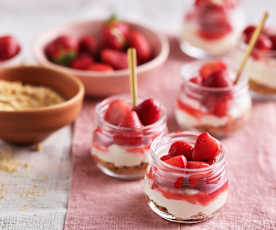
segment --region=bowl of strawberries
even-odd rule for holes
[[[84,83],[86,91],[86,95],[93,96],[106,96],[114,94],[125,93],[129,91],[129,83],[128,74],[129,76],[127,53],[127,49],[131,47],[136,49],[137,57],[137,71],[139,86],[145,85],[149,78],[154,77],[154,70],[164,63],[169,53],[169,47],[168,40],[165,36],[146,27],[138,24],[126,21],[120,20],[115,16],[112,16],[106,20],[90,20],[68,24],[47,32],[40,37],[35,44],[34,50],[36,59],[39,64],[52,68],[58,69],[76,75]]]
[[[22,49],[19,43],[15,37],[11,35],[5,34],[7,35],[0,35],[0,67],[5,67],[20,64],[22,60]]]

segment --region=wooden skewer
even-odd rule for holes
[[[136,67],[137,63],[136,58],[136,50],[133,48],[129,48],[128,51],[128,67],[130,71],[130,89],[132,100],[132,107],[135,107],[137,103],[137,82]]]
[[[247,61],[253,50],[261,32],[266,21],[268,17],[269,16],[267,11],[265,11],[261,20],[259,24],[255,30],[252,37],[251,38],[248,46],[246,51],[244,55],[241,63],[237,72],[236,78],[234,84],[237,84],[246,65]]]

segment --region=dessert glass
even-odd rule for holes
[[[195,0],[185,0],[185,5],[186,3],[180,38],[180,45],[183,52],[192,57],[197,58],[205,58],[224,55],[235,47],[240,38],[241,33],[245,23],[243,11],[238,1],[236,6],[225,8],[223,13],[214,11],[210,12],[207,10],[209,9],[196,6]],[[214,34],[209,34],[211,30]],[[211,1],[215,3],[220,1]],[[223,21],[222,21],[218,18],[223,18]]]
[[[110,176],[127,180],[143,178],[148,162],[148,154],[152,141],[158,136],[167,132],[166,117],[166,112],[164,107],[160,105],[162,116],[158,121],[150,125],[137,129],[121,127],[111,124],[104,120],[104,114],[110,102],[116,99],[122,99],[131,104],[131,97],[124,95],[120,95],[105,99],[105,100],[97,105],[95,111],[96,115],[97,127],[94,131],[92,143],[91,154],[97,163],[97,167],[104,173]],[[138,103],[142,100],[139,98]]]
[[[248,119],[251,108],[251,97],[248,89],[247,78],[243,74],[240,80],[237,84],[230,87],[216,88],[205,87],[191,82],[188,80],[192,77],[199,75],[198,71],[205,61],[200,61],[190,64],[186,64],[182,69],[182,83],[179,94],[175,111],[175,115],[177,122],[182,129],[194,129],[202,131],[206,131],[217,137],[224,137],[229,135],[241,128]],[[219,103],[224,103],[225,99],[227,102],[225,112],[227,114],[221,114],[214,111],[216,106],[225,106]],[[237,68],[231,65],[227,65],[230,76],[234,79]]]
[[[224,205],[227,199],[228,189],[228,180],[226,175],[223,148],[216,162],[208,167],[196,169],[178,168],[167,164],[159,158],[166,154],[167,154],[170,145],[176,141],[183,140],[189,144],[194,145],[199,133],[195,132],[178,132],[158,137],[151,146],[150,157],[150,163],[147,169],[144,188],[149,207],[159,216],[169,221],[184,223],[196,223],[204,221],[215,215]]]
[[[261,100],[267,100],[271,99],[275,100],[276,98],[276,52],[275,50],[265,51],[257,50],[255,49],[252,54],[248,59],[244,72],[248,76],[249,80],[249,85],[251,93],[254,99]],[[237,48],[235,53],[233,55],[233,61],[240,63],[244,54],[246,50],[247,45],[242,41],[241,41]]]

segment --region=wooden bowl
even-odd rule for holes
[[[75,77],[69,74],[43,67],[31,66],[18,66],[5,68],[0,70],[0,80],[17,81],[34,85],[39,85],[48,87],[54,90],[64,97],[66,101],[60,104],[42,108],[18,111],[0,111],[0,138],[8,142],[16,144],[25,145],[34,144],[40,142],[46,138],[51,134],[60,128],[73,122],[80,112],[84,95],[84,88],[81,82]]]
[[[92,96],[106,96],[129,92],[129,85],[128,70],[120,70],[112,72],[102,73],[103,72],[85,71],[75,70],[52,63],[47,58],[44,51],[47,44],[59,35],[64,34],[71,35],[77,38],[86,34],[90,34],[95,36],[99,35],[101,29],[105,20],[87,20],[89,21],[76,22],[66,25],[60,27],[41,35],[35,44],[34,50],[34,54],[38,63],[45,66],[64,71],[64,72],[73,74],[81,79],[85,86],[86,94]],[[169,45],[167,37],[144,26],[135,23],[127,22],[131,28],[143,33],[153,48],[155,56],[152,60],[142,65],[138,66],[137,71],[139,87],[143,87],[143,84],[147,84],[149,78],[159,78],[154,72],[160,65],[164,63],[168,56],[169,50]]]

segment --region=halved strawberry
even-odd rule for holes
[[[104,118],[106,121],[114,125],[121,125],[123,121],[124,121],[126,116],[128,116],[129,113],[131,113],[131,108],[129,104],[120,99],[114,99],[109,105],[105,113]]]
[[[145,36],[141,33],[137,31],[131,31],[128,35],[127,39],[128,39],[129,46],[135,48],[136,50],[139,63],[144,63],[150,60],[152,56],[152,49],[150,45]]]
[[[105,49],[101,51],[101,60],[105,63],[112,66],[115,69],[119,70],[123,69],[127,69],[128,67],[128,65],[127,54],[122,52],[110,49]]]
[[[128,111],[122,119],[122,121],[120,125],[122,127],[137,129],[141,128],[142,126],[141,122],[140,121],[136,112],[134,111],[130,111],[129,113]]]
[[[100,63],[95,63],[95,62],[91,64],[88,68],[88,70],[102,72],[108,72],[113,71],[113,70],[112,66],[106,64]]]
[[[221,149],[221,147],[217,140],[211,136],[211,135],[206,132],[199,135],[196,142],[193,153],[193,160],[196,161],[208,161],[216,158],[216,156],[220,153]]]
[[[167,155],[163,155],[160,159],[160,160],[165,161],[169,159],[170,157],[168,153]]]
[[[152,124],[159,120],[161,116],[161,111],[160,107],[154,100],[150,98],[151,99],[147,99],[141,103],[134,109],[137,113],[143,125],[147,126]]]
[[[204,78],[203,82],[203,86],[210,87],[220,88],[221,87],[230,87],[233,85],[233,81],[230,78],[227,71],[225,70],[216,70],[218,71],[214,71],[206,77]]]
[[[193,173],[193,174],[189,176],[189,184],[191,188],[193,188],[197,186],[201,182],[202,178],[206,177],[208,176],[208,172],[203,172],[201,173]],[[187,164],[187,168],[194,169],[205,168],[209,166],[210,165],[204,162],[196,161],[188,161]]]
[[[180,155],[176,156],[175,156],[165,161],[167,164],[180,168],[186,168],[187,164],[187,161],[185,157],[186,156]]]
[[[188,161],[191,160],[192,160],[193,147],[184,141],[175,141],[171,146],[169,150],[169,156],[172,157],[179,155],[184,155]]]
[[[88,70],[90,65],[93,63],[93,58],[86,54],[81,54],[72,61],[71,66],[73,69]]]
[[[205,64],[200,68],[199,72],[201,76],[203,79],[203,80],[213,73],[218,71],[221,70],[226,70],[227,68],[227,67],[223,62],[219,61],[212,61],[214,62],[209,62]]]

